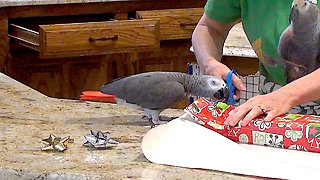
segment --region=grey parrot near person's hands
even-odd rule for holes
[[[162,111],[168,108],[176,103],[186,99],[190,95],[205,97],[222,100],[228,98],[229,92],[226,83],[220,78],[214,76],[204,75],[193,75],[177,72],[147,72],[115,80],[102,86],[100,90],[102,93],[115,95],[117,104],[127,106],[144,111],[147,117],[156,125],[160,124],[159,115]]]
[[[289,18],[290,22],[289,26],[285,29],[280,38],[278,49],[278,53],[280,57],[280,61],[284,66],[284,71],[287,76],[287,81],[288,83],[308,74],[318,68],[320,60],[319,58],[320,42],[319,31],[320,33],[319,13],[319,9],[317,5],[306,0],[293,0],[292,7]]]

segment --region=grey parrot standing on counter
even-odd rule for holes
[[[160,124],[159,115],[162,111],[180,101],[185,100],[188,95],[192,95],[217,99],[228,99],[229,92],[225,82],[221,79],[214,76],[204,75],[193,75],[177,72],[147,72],[115,80],[102,86],[100,89],[101,93],[115,95],[117,104],[127,106],[144,111],[147,117],[156,125]]]
[[[289,19],[290,21],[289,25],[282,34],[280,38],[278,49],[278,53],[280,57],[280,61],[284,66],[284,70],[287,77],[287,81],[288,83],[308,74],[318,68],[320,60],[319,58],[320,42],[319,31],[320,33],[319,13],[319,9],[317,5],[306,0],[294,0],[292,6]]]

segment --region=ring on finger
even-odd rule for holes
[[[262,108],[259,104],[258,107],[264,115],[265,113],[266,115],[267,110],[264,108]]]

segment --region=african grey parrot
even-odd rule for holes
[[[204,75],[193,75],[177,72],[147,72],[115,80],[102,86],[100,90],[102,93],[115,95],[116,97],[117,104],[124,105],[138,109],[143,110],[148,118],[156,125],[160,123],[159,116],[160,112],[174,104],[185,99],[189,95],[208,97],[216,99],[227,99],[229,94],[228,88],[223,80],[214,76]]]
[[[278,49],[278,53],[280,57],[280,62],[282,62],[284,66],[284,70],[287,77],[287,81],[288,83],[308,74],[318,68],[320,60],[319,58],[320,42],[319,34],[320,30],[319,15],[319,9],[317,5],[306,0],[294,0],[293,2],[289,20],[290,20],[290,24],[281,35],[279,44]]]

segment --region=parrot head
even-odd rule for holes
[[[199,89],[198,96],[207,97],[209,97],[213,99],[220,99],[218,100],[228,99],[229,93],[229,91],[225,81],[220,78],[214,76],[206,75],[202,75],[202,77],[199,82],[201,85]]]
[[[292,7],[290,14],[289,21],[292,22],[299,24],[306,24],[309,22],[316,22],[318,19],[319,9],[317,5],[317,4],[310,0],[293,0]]]

